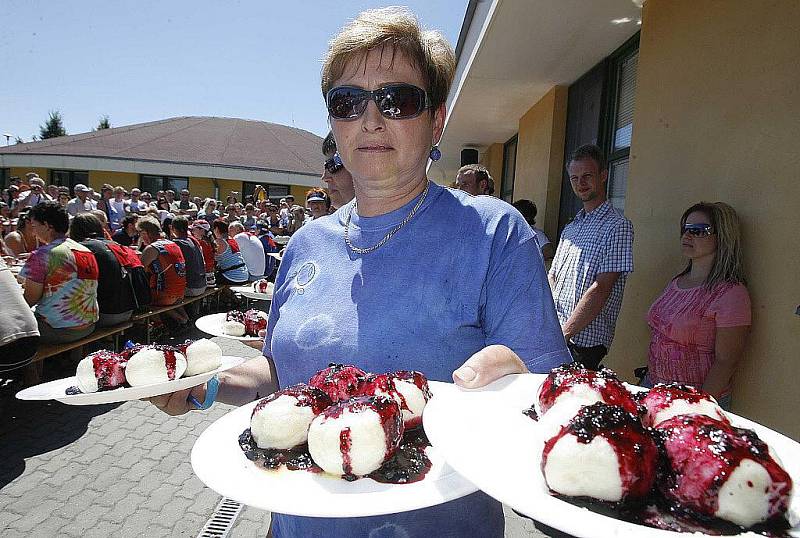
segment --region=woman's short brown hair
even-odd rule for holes
[[[394,53],[401,50],[420,71],[426,83],[426,90],[430,99],[432,113],[446,100],[456,67],[455,56],[451,46],[440,32],[421,28],[417,19],[406,7],[387,7],[363,11],[342,29],[331,41],[323,62],[321,86],[324,97],[331,88],[333,82],[342,76],[347,63],[355,57],[380,47],[391,46]]]

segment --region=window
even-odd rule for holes
[[[514,182],[518,135],[516,135],[504,144],[503,157],[503,166],[501,188],[501,199],[510,203],[513,201]]]
[[[74,186],[78,184],[89,185],[89,175],[88,171],[60,170],[52,170],[51,172],[50,183],[56,185],[69,187],[71,193],[74,191]]]
[[[607,186],[607,196],[612,205],[620,210],[624,210],[628,179],[628,170],[633,123],[639,44],[638,32],[617,50],[586,73],[569,87],[565,148],[565,165],[570,154],[578,147],[584,144],[595,144],[602,149],[607,160],[609,175]],[[582,207],[580,200],[574,195],[565,169],[563,176],[559,217],[559,233]]]
[[[608,198],[617,209],[624,211],[633,122],[638,56],[638,47],[622,50],[612,64],[612,79],[614,83],[614,97],[611,127],[610,146],[608,161],[609,176],[608,181]]]
[[[281,185],[265,184],[253,182],[244,182],[243,187],[243,198],[252,195],[256,187],[260,185],[264,187],[267,192],[268,199],[274,203],[278,203],[280,199],[286,196],[290,193],[290,187],[287,185]]]
[[[177,194],[183,189],[188,189],[188,178],[184,177],[163,176],[149,175],[140,175],[140,189],[144,192],[148,192],[154,197],[158,191],[172,190]]]
[[[9,170],[5,168],[1,168],[0,171],[0,188],[4,189],[8,187],[9,174]]]

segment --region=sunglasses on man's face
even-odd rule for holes
[[[332,157],[328,159],[324,162],[324,166],[325,170],[331,174],[335,174],[340,171],[343,167],[343,162],[337,152]]]
[[[373,100],[382,115],[389,119],[409,119],[419,116],[426,108],[430,108],[431,104],[428,96],[425,90],[410,84],[400,83],[398,84],[391,84],[371,91],[356,87],[344,86],[333,88],[327,93],[326,104],[331,117],[338,120],[354,120],[361,116],[365,110],[369,101]]]
[[[697,237],[705,237],[709,236],[713,233],[711,225],[706,223],[696,223],[690,224],[688,223],[683,225],[681,232],[681,235],[687,234]]]

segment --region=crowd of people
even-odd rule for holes
[[[427,163],[440,157],[438,145],[445,124],[445,102],[455,70],[454,52],[439,32],[422,31],[413,15],[400,7],[365,11],[333,38],[324,60],[321,83],[332,130],[323,143],[325,189],[310,189],[302,208],[289,196],[274,205],[258,193],[240,203],[235,194],[222,201],[192,197],[189,191],[148,193],[103,185],[99,197],[83,184],[75,186],[74,198],[37,178],[27,178],[28,193],[14,185],[4,192],[3,219],[18,219],[3,242],[9,257],[29,256],[21,272],[26,305],[34,306],[41,340],[80,338],[96,324],[118,321],[131,313],[131,299],[105,289],[121,264],[128,268],[131,245],[140,248],[135,256],[148,275],[153,304],[171,304],[212,282],[239,284],[273,273],[272,252],[280,235],[293,235],[279,265],[261,356],[220,375],[217,399],[239,406],[286,386],[306,380],[332,360],[353,363],[368,371],[419,370],[430,378],[474,389],[512,373],[541,372],[571,360],[599,369],[613,339],[627,277],[633,272],[633,224],[606,199],[608,170],[599,147],[580,146],[565,163],[569,181],[583,207],[562,232],[556,248],[535,225],[536,205],[521,199],[513,207],[493,196],[494,182],[485,166],[468,164],[459,171],[451,189],[427,180]],[[704,388],[729,406],[731,379],[742,354],[750,322],[750,304],[742,270],[742,252],[737,215],[726,203],[693,204],[679,219],[678,240],[687,264],[655,301],[646,318],[652,333],[645,384],[677,380]],[[366,536],[386,528],[410,536],[503,536],[502,505],[480,491],[460,499],[422,510],[369,518],[307,518],[273,513],[273,536]],[[183,415],[208,396],[204,385],[150,400],[167,414]],[[186,313],[177,309],[173,322],[187,324]]]

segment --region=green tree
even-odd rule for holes
[[[55,110],[56,111],[50,111],[48,119],[44,126],[40,126],[40,139],[44,140],[45,139],[68,135],[64,127],[62,117],[59,111]]]
[[[104,115],[104,116],[100,118],[98,125],[95,130],[99,131],[100,130],[112,128],[111,127],[108,115]]]
[[[24,143],[24,141],[21,137],[17,136],[16,136],[15,140],[15,144],[19,144]]]

